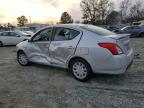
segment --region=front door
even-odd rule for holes
[[[30,57],[29,55],[30,61],[39,63],[49,65],[51,64],[51,59],[49,53],[49,48],[51,40],[52,30],[52,28],[49,28],[42,30],[35,35],[32,39],[32,42],[29,42],[30,45],[28,45],[28,50]]]
[[[11,45],[16,45],[24,40],[23,39],[20,35],[19,35],[14,32],[9,32],[9,37],[11,41]]]
[[[1,33],[0,34],[0,39],[3,43],[5,45],[12,45],[12,42],[9,36],[9,32],[3,32]]]
[[[71,57],[74,54],[79,41],[80,41],[80,39],[82,35],[82,33],[80,31],[72,29],[66,28],[58,27],[54,29],[54,33],[52,41],[49,48],[50,55],[52,59],[52,63],[55,65],[61,66],[65,66],[66,62],[70,56]]]

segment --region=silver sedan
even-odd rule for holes
[[[7,45],[16,45],[21,42],[25,40],[27,40],[31,38],[31,35],[29,35],[21,31],[17,30],[13,31],[6,31],[0,32],[0,47]]]
[[[125,34],[121,34],[119,35],[102,28],[96,26],[79,24],[78,25],[72,24],[64,25],[58,25],[46,27],[37,32],[31,39],[23,42],[17,45],[17,59],[20,64],[24,66],[26,66],[33,62],[46,65],[59,67],[68,69],[78,81],[85,81],[89,79],[92,74],[92,73],[113,74],[119,74],[124,73],[132,62],[133,60],[133,49],[129,46],[130,41],[129,39],[129,35]]]

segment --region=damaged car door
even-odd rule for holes
[[[75,52],[77,46],[81,38],[82,34],[82,32],[80,32],[80,31],[68,28],[59,27],[55,27],[54,30],[54,34],[49,48],[49,52],[52,59],[52,64],[56,66],[61,66],[65,67],[67,65],[65,65],[69,57],[71,57]]]
[[[51,40],[52,30],[54,29],[50,28],[45,28],[47,29],[44,29],[35,34],[36,35],[32,37],[34,38],[32,38],[28,49],[30,53],[29,52],[30,58],[30,60],[33,62],[35,62],[43,64],[50,65],[51,63],[51,59],[49,53],[49,48]]]

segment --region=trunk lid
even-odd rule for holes
[[[124,53],[125,54],[127,55],[129,52],[131,48],[130,45],[130,37],[129,39],[130,34],[114,34],[116,35],[105,36],[111,38],[115,40],[116,40],[117,45],[119,45],[119,46],[122,50]]]

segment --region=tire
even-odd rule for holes
[[[3,45],[3,44],[0,40],[0,47],[4,46]]]
[[[30,63],[26,55],[23,51],[18,51],[17,54],[17,60],[20,65],[24,66],[28,66]]]
[[[144,33],[141,33],[139,37],[144,37]]]
[[[83,82],[89,80],[91,76],[92,72],[90,65],[84,60],[82,59],[75,59],[71,61],[69,65],[69,70],[73,75],[75,78],[76,79]]]

